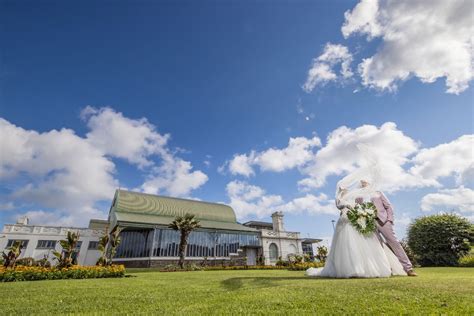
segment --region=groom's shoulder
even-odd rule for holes
[[[385,196],[383,192],[381,191],[374,191],[378,194],[373,198],[379,199]]]

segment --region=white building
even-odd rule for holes
[[[77,232],[80,236],[77,248],[78,255],[77,259],[79,265],[95,265],[101,254],[97,249],[99,239],[105,232],[108,223],[107,221],[91,219],[88,228],[66,227],[30,225],[27,217],[20,217],[16,224],[6,224],[0,234],[0,252],[12,246],[15,241],[21,241],[23,245],[23,249],[19,258],[33,258],[37,261],[46,257],[53,264],[53,251],[61,252],[61,247],[59,241],[65,239],[68,231]]]
[[[313,244],[320,242],[320,239],[302,239],[299,232],[291,232],[284,229],[282,212],[276,212],[272,214],[272,222],[267,222],[251,221],[244,223],[244,225],[259,230],[261,234],[261,246],[262,246],[260,255],[263,255],[265,261],[265,265],[274,265],[280,257],[283,261],[287,261],[290,255],[298,254],[302,255],[307,254],[313,257],[314,255]]]
[[[201,227],[190,234],[186,256],[188,260],[198,264],[203,261],[217,265],[242,264],[255,265],[263,259],[266,265],[274,265],[280,258],[287,262],[289,255],[297,254],[314,256],[313,244],[320,242],[320,239],[302,239],[299,232],[291,232],[284,229],[282,212],[272,213],[272,223],[252,221],[242,224],[238,223],[234,212],[231,207],[219,204],[151,195],[142,193],[117,190],[110,210],[109,221],[99,220],[91,220],[88,228],[29,225],[28,218],[24,217],[19,219],[16,224],[6,224],[0,236],[0,251],[5,251],[17,241],[22,241],[23,247],[20,258],[32,258],[36,260],[46,258],[53,264],[53,251],[61,252],[60,240],[66,239],[68,231],[78,232],[80,237],[77,252],[77,263],[81,265],[95,265],[100,255],[97,249],[99,239],[105,232],[108,226],[112,231],[116,226],[121,228],[121,241],[113,262],[124,264],[128,267],[152,267],[170,264],[178,260],[179,233],[170,229],[167,224],[177,215],[188,213],[195,215],[201,222]]]

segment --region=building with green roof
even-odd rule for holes
[[[260,233],[257,229],[242,225],[237,222],[234,210],[230,206],[193,200],[167,197],[122,190],[117,190],[115,194],[109,214],[110,229],[122,228],[121,239],[114,261],[130,267],[146,267],[161,266],[173,263],[178,259],[179,233],[167,227],[178,216],[182,216],[187,213],[192,214],[200,221],[201,227],[190,234],[186,256],[188,261],[201,261],[205,260],[210,264],[224,264],[232,262],[246,260],[245,264],[255,264],[259,248],[261,248]]]

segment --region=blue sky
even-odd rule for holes
[[[241,220],[258,218],[268,220],[272,210],[286,210],[286,228],[318,238],[332,235],[331,219],[338,218],[331,210],[336,181],[359,163],[351,153],[329,145],[328,135],[342,126],[347,126],[348,148],[356,143],[365,126],[373,126],[377,135],[386,122],[391,122],[388,135],[374,141],[380,151],[399,150],[393,144],[400,143],[403,174],[395,175],[412,182],[390,187],[388,191],[400,222],[396,229],[401,236],[410,218],[443,210],[453,210],[472,218],[473,204],[472,177],[473,90],[468,86],[473,76],[472,63],[467,63],[467,74],[463,71],[462,56],[472,61],[472,51],[463,51],[462,45],[471,40],[458,25],[443,28],[453,32],[438,38],[419,25],[405,25],[406,30],[421,29],[415,34],[399,32],[408,39],[421,38],[423,47],[413,44],[409,47],[388,39],[396,14],[383,21],[361,21],[355,10],[370,10],[371,1],[227,2],[204,1],[142,2],[39,2],[3,1],[1,5],[0,116],[3,120],[0,195],[0,224],[12,222],[18,215],[28,213],[34,221],[55,224],[83,225],[88,217],[106,215],[116,186],[168,195],[175,195],[233,204]],[[291,136],[308,141],[317,136],[321,143],[300,149],[310,157],[298,162],[299,153],[283,161],[283,170],[274,169],[259,157],[270,149],[285,150]],[[30,153],[62,146],[50,132],[66,133],[64,128],[71,130],[79,146],[65,145],[64,160],[53,163],[46,153]],[[347,54],[324,59],[328,43],[348,48],[352,76],[340,74],[341,61],[347,60]],[[326,64],[335,76],[329,79],[320,73],[313,88],[306,91],[302,88],[309,78],[309,71]],[[254,174],[247,176],[231,168],[235,155],[244,155]],[[105,173],[90,184],[71,171],[79,163],[95,175]],[[124,121],[122,133],[111,141],[107,119]],[[405,16],[421,17],[408,23],[422,23],[427,8],[412,8]],[[309,204],[316,196],[322,204],[310,209],[290,202],[303,197]],[[128,137],[128,128],[144,128],[150,139]],[[324,185],[303,187],[297,182],[309,178],[324,178]],[[363,74],[358,66],[369,57],[380,64]],[[453,38],[453,47],[431,54],[430,45],[439,50],[440,41]],[[433,9],[452,17],[459,11],[447,6]],[[118,152],[117,148],[131,148],[142,140],[143,144],[131,154]],[[340,166],[329,167],[333,157],[348,156]],[[169,170],[184,162],[190,165],[179,175]],[[73,202],[56,203],[54,196],[72,197]],[[95,184],[97,193],[80,191]],[[327,148],[327,158],[317,157],[322,148]],[[151,178],[155,179],[153,188],[142,186]],[[170,134],[164,145],[155,139]],[[457,83],[451,92],[446,78]],[[32,132],[46,135],[38,141]],[[10,151],[21,152],[19,161]],[[85,162],[88,152],[96,158]],[[362,135],[361,143],[373,140]],[[348,37],[340,30],[346,24]],[[168,179],[157,186],[156,179]],[[387,10],[397,11],[385,3]],[[73,151],[83,145],[84,151]],[[421,205],[425,196],[424,212]]]

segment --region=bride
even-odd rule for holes
[[[337,185],[336,200],[336,205],[341,212],[340,217],[336,225],[329,254],[324,268],[311,268],[306,271],[306,276],[316,276],[336,278],[365,278],[388,277],[392,275],[407,275],[397,258],[389,248],[378,237],[377,232],[366,235],[359,233],[350,222],[347,216],[348,207],[353,207],[360,198],[368,201],[379,193],[376,187],[376,168],[372,166],[362,168],[339,181]]]

